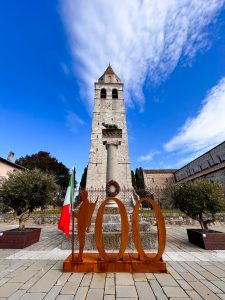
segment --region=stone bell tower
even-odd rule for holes
[[[128,143],[125,108],[124,103],[123,84],[119,78],[114,72],[111,66],[109,65],[102,76],[98,80],[95,84],[95,92],[93,116],[89,159],[87,175],[86,189],[105,189],[107,181],[110,175],[116,178],[110,178],[118,182],[121,188],[132,188],[130,164],[128,149]],[[107,139],[104,135],[105,127],[111,128],[121,132],[118,140],[115,139],[115,136],[108,134]],[[108,158],[108,169],[107,166],[107,151],[111,149],[109,153],[113,159],[110,162]],[[109,168],[111,169],[109,174]]]

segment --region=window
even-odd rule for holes
[[[101,88],[101,98],[106,98],[107,95],[106,90],[104,87],[102,90]]]
[[[118,99],[118,90],[117,89],[113,89],[112,92],[112,98],[114,99]]]

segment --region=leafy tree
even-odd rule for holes
[[[188,182],[181,184],[175,185],[170,187],[170,195],[172,200],[175,207],[179,209],[193,219],[199,222],[203,230],[208,230],[208,224],[209,224],[215,221],[215,214],[225,208],[225,199],[223,195],[222,188],[218,183],[210,182],[207,180],[198,180],[193,182]]]
[[[49,152],[41,151],[38,152],[38,153],[30,155],[26,155],[25,157],[21,157],[14,162],[26,168],[31,170],[35,169],[39,169],[48,174],[51,174],[55,176],[57,184],[59,185],[62,190],[67,188],[70,176],[69,171],[69,170],[63,163],[59,162],[58,161],[55,157],[51,156]]]
[[[81,190],[85,190],[86,186],[87,174],[87,167],[85,167],[85,168],[82,175],[80,183],[80,188]]]
[[[28,219],[31,212],[35,209],[41,207],[45,207],[51,200],[55,191],[57,190],[57,186],[55,182],[55,179],[52,175],[46,174],[37,169],[32,170],[18,171],[10,172],[8,177],[3,177],[0,182],[0,205],[9,209],[13,209],[15,217],[19,220],[19,228],[24,230],[25,223]]]

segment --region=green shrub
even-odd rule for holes
[[[219,184],[205,180],[196,180],[198,181],[184,183],[175,185],[170,188],[170,192],[171,198],[173,202],[174,207],[178,209],[186,214],[193,219],[198,221],[204,230],[208,230],[208,224],[209,224],[215,221],[215,214],[225,209],[225,199],[223,195],[222,188]]]
[[[6,208],[13,210],[15,216],[19,221],[19,228],[22,229],[25,227],[25,223],[28,219],[31,212],[40,207],[44,208],[51,200],[54,194],[58,187],[55,182],[55,178],[51,175],[46,174],[39,170],[35,169],[36,170],[15,171],[8,174],[10,176],[1,179],[0,186],[0,205]]]

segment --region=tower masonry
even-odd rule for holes
[[[116,162],[111,173],[115,177],[114,180],[118,182],[121,188],[132,188],[130,163],[128,149],[128,141],[126,121],[126,116],[124,102],[123,84],[119,78],[114,72],[110,64],[104,73],[95,84],[94,108],[93,113],[91,138],[89,159],[87,175],[86,189],[105,189],[107,180],[107,160],[107,149],[106,144],[109,144],[113,143],[113,161]],[[106,127],[119,129],[121,131],[121,135],[118,141],[112,136],[112,143],[109,136],[107,143],[106,143],[103,133]],[[108,160],[108,169],[110,164]]]

